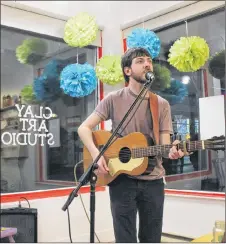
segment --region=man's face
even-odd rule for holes
[[[127,75],[134,79],[135,80],[139,83],[143,84],[146,82],[145,75],[148,71],[154,72],[153,71],[152,59],[150,57],[146,56],[139,56],[141,57],[137,57],[132,60],[132,63],[130,68],[127,67],[125,71]]]

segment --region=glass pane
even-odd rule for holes
[[[216,123],[220,123],[219,131],[224,135],[224,128],[225,122],[223,104],[221,110],[219,104],[215,104],[214,96],[218,96],[223,102],[223,96],[225,93],[225,82],[224,75],[220,78],[215,77],[210,71],[209,66],[210,60],[208,60],[204,67],[195,72],[180,72],[168,63],[168,59],[169,49],[178,38],[186,35],[186,24],[183,22],[178,25],[163,29],[156,32],[162,43],[162,47],[160,56],[155,62],[167,67],[171,72],[171,94],[167,89],[160,93],[170,103],[172,115],[174,134],[172,137],[172,141],[176,139],[184,140],[188,139],[194,141],[203,139],[205,136],[203,124],[213,121],[212,115],[214,111],[207,107],[207,99],[211,99],[213,106],[218,106],[220,116],[216,118]],[[172,160],[164,159],[164,165],[166,172],[167,188],[211,191],[224,191],[225,183],[224,150],[197,150],[190,155],[178,160]],[[225,52],[225,14],[223,9],[218,11],[192,20],[187,20],[188,36],[199,36],[205,39],[210,49],[210,57],[214,57],[217,52]],[[213,127],[218,127],[214,123],[209,129],[208,135],[211,137],[204,139],[209,139],[215,136],[220,136]],[[215,68],[214,72],[224,72],[225,61],[222,61],[220,70]],[[200,106],[201,103],[206,104],[205,111]]]
[[[77,131],[78,127],[81,123],[95,108],[97,101],[97,88],[89,95],[80,98],[76,98],[65,94],[60,87],[60,75],[63,68],[70,64],[77,63],[82,64],[87,63],[95,67],[97,57],[96,56],[97,51],[96,47],[90,46],[82,48],[77,48],[69,47],[63,40],[49,37],[45,37],[18,30],[2,27],[1,32],[1,128],[2,138],[3,142],[1,148],[1,193],[46,189],[64,187],[70,185],[75,185],[75,175],[78,179],[83,172],[83,165],[79,164],[74,174],[74,168],[77,163],[81,161],[83,146],[78,136]],[[22,44],[26,39],[28,41],[25,48],[21,49],[19,56],[17,47]],[[51,139],[50,133],[54,137]],[[27,84],[31,87],[26,88]],[[33,94],[35,89],[36,95]]]

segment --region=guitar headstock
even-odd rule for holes
[[[217,136],[213,137],[210,139],[204,141],[205,147],[206,149],[213,150],[225,150],[225,136],[221,135],[223,136]]]

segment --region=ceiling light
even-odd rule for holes
[[[188,76],[183,76],[182,79],[182,83],[185,84],[189,84],[190,80],[190,77]]]

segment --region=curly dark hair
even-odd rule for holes
[[[121,62],[121,66],[126,83],[127,82],[129,82],[129,77],[125,74],[124,69],[126,67],[131,67],[132,61],[133,59],[137,57],[146,56],[151,58],[151,56],[147,50],[143,48],[139,47],[135,48],[132,48],[127,50],[122,57]]]

